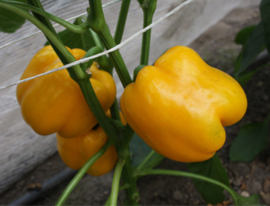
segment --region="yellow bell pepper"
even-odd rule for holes
[[[71,168],[75,170],[79,170],[90,158],[102,148],[109,138],[99,125],[98,127],[93,129],[87,133],[78,137],[68,138],[61,137],[58,133],[57,136],[57,144],[58,152],[61,158],[66,165]],[[114,146],[111,146],[89,169],[87,173],[93,176],[100,176],[105,174],[111,171],[114,167],[117,161],[118,157]]]
[[[77,83],[71,79],[67,70],[62,70],[32,80],[18,85],[17,90],[17,97],[18,101],[21,106],[21,112],[24,119],[33,129],[37,133],[43,135],[51,134],[57,132],[64,137],[72,137],[84,134],[91,129],[97,124],[97,121],[89,108]],[[116,87],[113,79],[110,74],[97,68],[95,62],[90,69],[92,73],[90,80],[99,101],[105,111],[107,111],[114,102],[116,94]],[[21,79],[33,76],[62,66],[61,62],[51,46],[46,46],[37,52],[22,75]],[[82,58],[85,54],[85,51],[78,49],[69,49],[71,53],[77,60]]]
[[[57,144],[58,152],[62,159],[65,164],[69,167],[75,170],[79,170],[90,158],[102,148],[107,141],[108,137],[102,128],[98,125],[85,134],[81,135],[77,137],[70,138],[66,138],[62,137],[57,133]],[[105,174],[111,171],[114,167],[118,159],[118,157],[114,146],[111,146],[89,169],[87,173],[93,176],[100,176]],[[121,113],[120,114],[121,120],[123,124],[127,124],[126,123]],[[107,113],[107,116],[110,116],[109,110]]]
[[[243,90],[236,80],[224,72],[207,65],[196,52],[189,48],[182,46],[175,46],[164,53],[161,57],[156,60],[154,66],[145,66],[138,74],[135,83],[128,85],[125,89],[121,99],[121,109],[126,120],[137,134],[153,149],[158,153],[170,159],[182,162],[197,162],[206,160],[210,158],[223,146],[226,137],[224,126],[229,126],[239,121],[246,112],[247,104],[246,96]]]

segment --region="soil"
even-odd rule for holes
[[[249,82],[244,88],[246,92],[249,104],[247,112],[245,116],[240,122],[233,126],[226,128],[227,134],[227,139],[225,145],[218,153],[221,160],[228,173],[231,185],[235,191],[243,196],[248,196],[252,194],[259,194],[261,203],[270,205],[270,150],[269,146],[251,162],[247,163],[231,163],[229,160],[228,151],[241,126],[253,122],[259,122],[265,119],[270,113],[270,94],[269,90],[270,86],[270,66],[268,65],[259,71]],[[208,30],[191,45],[210,65],[224,70],[229,72],[232,71],[234,62],[241,48],[233,42],[236,34],[240,29],[250,25],[257,24],[260,20],[259,8],[255,7],[247,7],[245,8],[237,8],[230,13],[222,20]],[[140,205],[203,205],[207,204],[199,195],[194,186],[191,179],[187,178],[167,176],[148,176],[140,179],[138,183],[139,191],[141,196]],[[5,205],[11,203],[27,192],[30,188],[37,187],[45,181],[65,169],[66,167],[57,153],[37,168],[36,168],[27,175],[6,192],[0,196],[0,204]],[[110,192],[110,187],[112,179],[112,173],[99,177],[92,177],[87,175],[83,178],[67,200],[65,205],[100,205],[104,204]],[[60,184],[54,189],[45,194],[37,201],[32,204],[36,205],[54,205],[69,181]],[[157,168],[187,171],[187,165],[166,159]],[[226,201],[219,205],[224,205],[233,204],[232,200],[229,195],[226,195]],[[124,198],[124,194],[120,193],[120,202]]]

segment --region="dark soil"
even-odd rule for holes
[[[231,186],[235,191],[243,196],[248,196],[252,194],[259,194],[261,203],[270,205],[270,146],[251,162],[247,163],[231,163],[229,160],[228,151],[241,126],[253,122],[259,122],[265,119],[270,113],[270,94],[269,90],[270,86],[270,66],[266,66],[259,71],[244,88],[247,95],[249,104],[247,112],[244,118],[237,124],[227,128],[227,139],[225,145],[218,153],[229,175]],[[234,43],[234,37],[239,30],[249,25],[253,25],[258,23],[260,19],[259,9],[255,7],[235,9],[221,21],[211,28],[191,45],[210,65],[228,71],[232,71],[234,62],[241,47]],[[141,197],[140,202],[141,205],[204,205],[206,204],[195,189],[191,179],[181,177],[163,176],[150,176],[139,179],[138,186]],[[7,191],[0,198],[0,203],[4,205],[9,204],[17,199],[22,195],[26,193],[28,189],[37,186],[54,175],[66,168],[57,153],[31,172]],[[68,205],[100,205],[104,204],[110,192],[110,187],[112,179],[112,173],[99,177],[93,177],[86,175],[72,193],[66,203]],[[54,205],[68,183],[64,182],[34,203],[36,205]],[[165,159],[157,168],[187,171],[186,164],[180,163]],[[233,204],[231,197],[226,194],[226,200],[222,205]],[[123,199],[124,194],[120,193],[120,199]]]

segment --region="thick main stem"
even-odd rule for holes
[[[125,189],[127,201],[127,205],[140,205],[138,204],[139,198],[139,193],[138,193],[136,181],[133,175],[133,168],[131,163],[130,156],[128,155],[125,160],[125,164],[123,168],[123,172],[122,177],[124,182],[127,183],[128,183],[129,187],[126,189]],[[129,153],[129,149],[127,147],[126,152]]]
[[[105,21],[105,18],[103,12],[102,5],[100,0],[89,0],[90,8],[90,13],[88,17],[88,23],[89,25],[99,36],[106,48],[106,49],[110,49],[116,46],[116,44],[113,38]],[[127,68],[121,55],[118,49],[117,51],[112,52],[109,54],[112,60],[114,66],[122,84],[125,87],[132,82],[131,78],[128,72]]]
[[[122,172],[123,167],[125,163],[126,162],[122,159],[120,159],[117,164],[115,169],[113,178],[112,189],[111,194],[109,200],[110,198],[110,204],[111,206],[115,206],[117,205],[117,201],[119,190],[120,179]]]
[[[114,38],[115,43],[118,44],[121,42],[125,26],[127,17],[130,4],[130,1],[132,0],[123,0],[122,3],[119,15],[116,29],[115,33]]]
[[[91,110],[96,118],[100,125],[106,133],[114,143],[117,141],[118,137],[118,132],[116,128],[112,125],[102,108],[96,96],[93,88],[89,80],[87,79],[83,80],[81,80],[79,81],[79,85],[83,93],[87,103],[91,109]]]
[[[134,178],[134,169],[131,163],[130,153],[129,148],[129,144],[131,140],[134,133],[132,129],[128,124],[125,129],[122,133],[122,138],[120,144],[121,150],[120,148],[119,154],[124,160],[125,158],[125,163],[122,174],[122,178],[125,185],[126,184],[129,186],[125,189],[127,201],[128,206],[129,205],[138,205],[139,197],[140,197],[139,193],[137,189],[136,178]]]
[[[143,33],[142,43],[141,52],[141,59],[140,64],[143,65],[148,65],[150,48],[151,34],[151,29],[149,29],[149,30]],[[151,24],[152,22],[153,16],[156,8],[157,0],[152,0],[147,2],[147,5],[142,5],[144,16],[144,22],[143,26],[144,28]]]
[[[128,143],[132,137],[133,133],[132,129],[128,125],[126,127],[122,134],[121,134],[123,138],[121,140],[118,149],[117,147],[118,156],[124,160],[125,160],[125,164],[123,168],[122,174],[122,178],[124,183],[130,185],[125,189],[127,198],[127,205],[138,205],[139,194],[137,190],[136,180],[133,176],[133,168],[131,164],[130,158],[129,147]],[[111,34],[105,21],[105,17],[104,16],[102,7],[101,0],[89,0],[90,8],[90,12],[88,18],[88,24],[99,36],[106,48],[109,49],[117,45],[116,44]],[[118,50],[110,53],[110,57],[115,67],[119,77],[124,87],[126,87],[132,81],[125,64],[121,55]]]

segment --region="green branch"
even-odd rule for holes
[[[118,131],[116,127],[112,124],[109,117],[107,117],[96,96],[93,88],[89,79],[84,79],[86,80],[81,80],[78,82],[81,89],[83,93],[87,103],[89,106],[92,112],[96,118],[98,122],[102,128],[109,137],[110,138],[109,140],[116,144],[118,139]]]
[[[93,31],[95,31],[99,36],[103,43],[106,48],[106,49],[110,49],[116,46],[116,44],[112,36],[106,23],[102,7],[101,0],[89,0],[90,8],[90,12],[87,19],[88,24]],[[124,87],[125,87],[132,82],[132,81],[126,66],[121,54],[120,55],[119,49],[115,51],[110,53],[109,55],[112,60],[114,66],[121,82]]]
[[[144,2],[141,6],[143,10],[144,16],[144,22],[143,26],[144,28],[151,24],[152,23],[153,15],[154,15],[157,3],[157,0],[147,0],[149,1],[144,1]],[[151,29],[149,29],[149,30],[143,33],[142,41],[141,54],[141,59],[140,64],[143,65],[148,65],[150,48],[151,34]]]
[[[33,16],[24,10],[16,7],[8,3],[4,3],[3,1],[0,1],[0,7],[4,8],[19,15],[32,23],[43,32],[46,37],[52,42],[66,60],[67,61],[63,63],[70,63],[75,61],[75,59],[73,56],[59,40],[57,36],[49,29],[46,26]],[[86,74],[82,71],[79,65],[76,65],[71,68],[68,69],[68,70],[73,78],[78,79],[82,79],[86,78]]]
[[[124,184],[128,184],[130,186],[125,189],[127,201],[126,204],[129,205],[138,205],[139,197],[139,193],[137,189],[136,178],[134,178],[134,169],[131,163],[130,153],[129,148],[129,144],[133,136],[134,132],[130,126],[126,125],[125,129],[122,131],[121,136],[122,138],[119,145],[120,145],[120,150],[119,148],[118,153],[119,157],[125,160],[125,164],[123,168],[122,176],[123,182]]]
[[[1,0],[1,2],[7,3],[18,7],[24,9],[29,10],[49,19],[61,25],[71,31],[75,33],[84,33],[87,29],[87,23],[84,23],[80,25],[75,25],[64,20],[45,11],[36,7],[20,2],[15,1],[11,1]]]
[[[121,159],[120,159],[117,164],[114,172],[113,180],[112,185],[112,189],[111,194],[109,200],[110,198],[110,204],[111,206],[115,206],[117,205],[117,201],[119,189],[120,179],[123,167],[125,163],[125,161]]]
[[[132,0],[123,0],[122,3],[119,15],[116,29],[114,39],[115,43],[118,44],[121,42],[125,26],[127,17],[130,4],[130,1]]]
[[[43,16],[39,14],[32,11],[33,15],[49,29],[55,34],[53,35],[56,35],[60,41],[61,41],[59,37],[51,23],[49,19],[49,18]],[[25,1],[29,4],[26,5],[28,5],[41,10],[44,11],[44,9],[40,1],[41,0],[27,0]]]
[[[99,63],[100,69],[108,72],[109,74],[110,72],[109,61],[105,54],[104,56],[102,56],[98,57],[96,61]],[[95,46],[93,47],[87,51],[84,57],[84,58],[92,56],[100,53],[104,51],[103,50],[102,48],[98,46]],[[95,59],[91,59],[87,62],[81,63],[81,67],[83,71],[85,71],[93,64],[94,60]]]
[[[149,161],[153,156],[153,154],[154,156],[156,152],[153,150],[144,158],[144,159],[136,169],[139,170],[143,169],[143,168]]]
[[[101,150],[91,157],[79,171],[66,188],[59,199],[56,204],[56,206],[60,206],[64,204],[65,201],[69,195],[81,179],[91,166],[104,154],[111,145],[108,141],[101,149]]]
[[[134,174],[136,178],[137,177],[149,175],[164,175],[179,176],[188,177],[211,183],[221,187],[229,192],[232,197],[236,203],[237,199],[237,198],[234,191],[231,188],[224,184],[220,182],[210,178],[200,175],[192,173],[180,171],[167,170],[163,169],[147,169],[149,170],[138,171]]]

